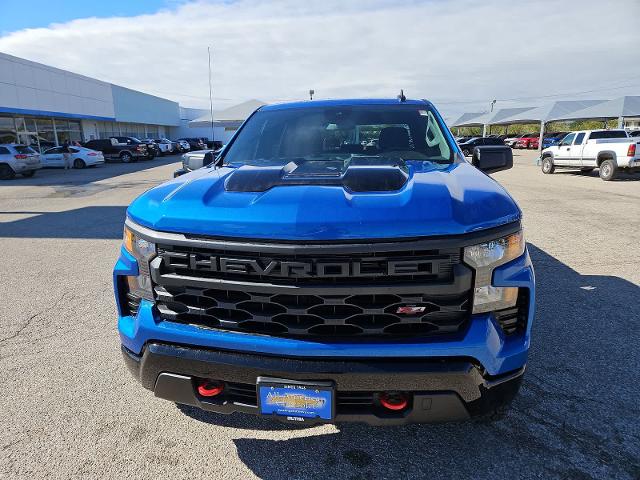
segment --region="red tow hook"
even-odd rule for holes
[[[408,399],[406,395],[402,393],[398,392],[383,392],[379,398],[381,405],[385,408],[389,410],[395,411],[399,411],[405,409],[408,405]]]
[[[214,397],[218,395],[223,392],[224,388],[224,383],[219,381],[204,380],[200,380],[197,387],[198,394],[204,397]]]

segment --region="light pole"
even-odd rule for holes
[[[497,100],[495,99],[493,99],[490,105],[490,113],[494,112],[493,111],[494,105],[496,104]],[[485,137],[486,137],[487,124],[485,123],[483,126],[483,132],[482,136]]]
[[[212,84],[211,61],[211,50],[209,45],[208,47],[208,51],[209,73],[209,90],[210,104],[211,124],[211,128],[212,136],[211,138],[212,142],[212,146],[215,140],[214,123],[213,112],[212,89]]]

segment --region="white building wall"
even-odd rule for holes
[[[37,115],[67,114],[79,117],[95,117],[112,120],[115,116],[111,84],[6,54],[0,52],[0,111]]]

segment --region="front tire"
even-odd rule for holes
[[[602,180],[607,181],[611,181],[616,177],[617,173],[617,166],[615,162],[611,159],[607,159],[602,162],[599,168],[599,175]]]
[[[81,159],[77,158],[76,160],[75,158],[73,165],[75,169],[83,169],[86,167],[86,163]]]
[[[543,173],[546,174],[553,174],[555,170],[555,167],[553,163],[553,159],[550,157],[545,157],[542,162],[542,164],[541,168]]]

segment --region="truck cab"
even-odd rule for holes
[[[242,412],[295,423],[363,422],[379,425],[450,421],[499,414],[514,399],[522,380],[530,344],[535,302],[534,274],[522,230],[522,212],[504,188],[487,174],[512,167],[512,151],[504,145],[478,147],[468,162],[435,107],[428,101],[401,98],[316,101],[264,106],[251,114],[213,163],[146,191],[127,208],[123,243],[113,277],[123,358],[133,375],[157,397],[219,413]]]

